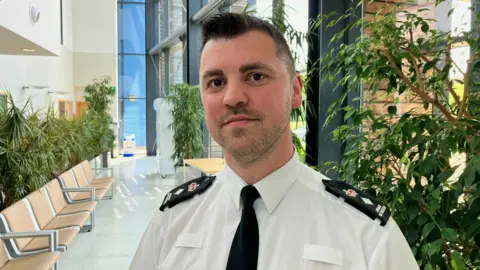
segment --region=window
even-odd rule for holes
[[[72,117],[73,111],[72,101],[66,100],[59,100],[58,103],[59,113],[59,117],[62,118],[70,119]]]
[[[170,77],[170,85],[180,84],[180,83],[184,82],[183,77],[183,59],[184,47],[183,43],[180,42],[170,48],[169,61],[170,65],[169,69]]]
[[[169,3],[169,33],[171,33],[182,26],[185,19],[186,13],[186,9],[183,4],[183,0],[170,0]]]
[[[123,46],[123,53],[130,53],[145,54],[146,49],[145,40],[145,5],[133,4],[122,4],[120,8],[121,9],[120,13],[123,21],[121,25],[121,30],[119,36],[121,39],[121,46]]]
[[[146,9],[145,0],[128,0],[118,2],[118,30],[119,46],[118,50],[119,82],[118,90],[119,106],[120,127],[119,139],[127,135],[135,135],[136,147],[146,147],[146,42]]]
[[[126,136],[131,135],[135,135],[136,146],[146,146],[146,99],[138,99],[132,98],[130,99],[124,99],[120,100],[121,112],[122,117],[123,115],[123,135]]]
[[[146,72],[145,67],[146,65],[145,60],[146,60],[144,55],[123,55],[122,58],[123,73],[121,73],[121,80],[123,80],[123,85],[122,90],[121,97],[126,98],[132,97],[139,98],[146,98]]]

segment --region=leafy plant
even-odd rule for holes
[[[420,266],[424,269],[478,269],[480,264],[480,122],[478,89],[480,84],[480,45],[478,28],[459,34],[471,48],[465,71],[461,71],[452,55],[452,48],[457,39],[449,32],[443,32],[432,27],[434,21],[419,15],[424,9],[414,13],[406,11],[400,5],[390,12],[380,11],[371,18],[357,18],[331,39],[331,51],[319,61],[323,74],[322,83],[339,76],[337,87],[347,87],[347,93],[329,108],[329,118],[342,111],[346,122],[350,119],[353,124],[339,126],[333,133],[334,139],[345,144],[347,149],[340,164],[322,164],[339,172],[343,179],[377,197],[392,210],[393,216],[405,235]],[[319,16],[316,25],[325,24],[329,27],[355,16],[352,8],[345,14],[328,14]],[[362,90],[367,99],[357,107],[341,105],[351,92]],[[365,34],[351,44],[343,44],[343,37],[347,32],[363,26]],[[464,170],[453,164],[452,160],[463,156]],[[462,94],[458,95],[453,88],[454,80],[463,86]],[[450,75],[455,68],[462,78],[454,79]],[[479,25],[480,14],[475,14],[476,25]],[[449,96],[453,96],[453,102],[449,102]]]
[[[169,127],[173,129],[174,152],[171,158],[176,162],[176,166],[180,166],[183,165],[183,159],[189,159],[199,156],[203,150],[203,136],[202,125],[204,118],[204,113],[201,100],[200,91],[197,86],[191,86],[185,83],[184,83],[171,86],[169,94],[164,100],[172,106],[173,123]]]
[[[79,117],[71,119],[57,118],[53,105],[49,106],[45,113],[38,111],[33,111],[30,99],[21,108],[17,107],[11,94],[7,91],[7,109],[0,114],[0,189],[4,196],[1,207],[7,207],[48,182],[68,169],[86,159],[90,159],[110,149],[115,137],[112,131],[109,127],[110,119],[106,111],[112,102],[110,91],[106,95],[111,97],[106,98],[97,92],[94,96],[104,103],[95,107]]]
[[[86,86],[84,90],[85,94],[85,100],[88,104],[88,109],[86,117],[88,121],[96,132],[94,137],[92,137],[92,141],[98,149],[105,149],[105,151],[114,147],[115,137],[114,132],[110,126],[112,119],[109,113],[113,98],[115,97],[116,91],[115,87],[111,85],[111,78],[107,76],[95,78],[93,83]]]

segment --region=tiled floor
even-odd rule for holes
[[[143,233],[153,215],[158,209],[165,193],[180,183],[184,176],[180,173],[182,179],[176,180],[173,175],[164,179],[157,173],[155,157],[142,157],[113,166],[115,175],[118,180],[115,187],[115,194],[113,200],[103,200],[98,203],[95,214],[96,225],[92,232],[79,234],[67,251],[61,255],[59,270],[127,270]],[[191,173],[188,177],[194,177]]]

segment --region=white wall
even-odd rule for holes
[[[54,55],[58,55],[61,53],[60,38],[60,2],[56,0],[3,0],[0,6],[0,25],[34,43]],[[32,25],[30,18],[30,5],[33,3],[40,11],[40,19],[36,25]]]
[[[74,13],[73,18],[73,83],[75,91],[75,95],[79,101],[83,98],[83,90],[86,85],[91,83],[94,78],[102,76],[111,76],[113,86],[118,86],[117,59],[117,0],[82,0],[80,1],[74,1],[73,6]],[[112,116],[118,120],[117,97],[115,97],[111,112]]]
[[[63,7],[64,12],[63,17],[64,24],[63,29],[65,46],[60,45],[60,32],[55,33],[55,28],[51,31],[54,35],[45,35],[52,40],[46,41],[39,41],[49,47],[58,47],[58,56],[37,56],[15,55],[0,55],[0,89],[4,88],[10,91],[18,105],[22,105],[31,96],[34,109],[44,109],[50,102],[54,102],[57,98],[72,100],[74,96],[73,87],[73,74],[72,35],[72,0],[64,0]],[[2,15],[11,14],[17,10],[9,10],[12,0],[11,0],[7,0],[2,7],[0,15],[1,20],[5,19]],[[59,10],[56,5],[51,4],[51,8],[55,9],[50,16],[58,19],[57,25],[60,25],[60,19]],[[49,88],[43,90],[34,89],[36,90],[22,89],[27,85],[44,86]],[[45,2],[52,2],[59,3],[59,1],[49,0],[39,0],[34,2],[40,6],[46,6]],[[61,95],[48,93],[49,90],[67,92],[67,94]],[[46,10],[45,14],[42,12],[40,21],[49,14]],[[22,27],[17,27],[20,32],[24,31],[25,35],[29,36]],[[27,2],[23,0],[13,0],[18,2]]]
[[[58,99],[73,100],[73,114],[76,110],[76,102],[84,99],[83,88],[97,77],[106,75],[112,77],[112,83],[117,87],[117,5],[116,0],[63,0],[63,45],[60,44],[60,32],[55,30],[55,26],[36,41],[50,48],[58,47],[57,56],[0,55],[0,91],[4,88],[12,93],[17,105],[22,105],[30,96],[35,110],[46,108],[50,102],[54,102]],[[37,35],[32,35],[25,25],[16,23],[12,14],[22,13],[25,5],[32,1],[41,8],[42,12],[40,22],[46,22],[45,16],[51,21],[51,25],[57,25],[60,29],[60,9],[58,0],[4,0],[4,4],[0,6],[0,24],[2,23],[12,31],[16,31],[24,37],[35,39]],[[49,88],[43,90],[36,90],[22,89],[26,85],[44,86]],[[117,120],[117,97],[115,97],[111,112],[113,117]],[[67,92],[66,94],[49,94],[48,90]],[[0,43],[2,38],[0,34]],[[56,18],[57,22],[53,23]]]

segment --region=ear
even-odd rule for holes
[[[298,73],[296,73],[295,76],[292,81],[292,104],[291,102],[292,108],[298,108],[301,106],[302,102],[302,95],[303,83],[301,75]]]

